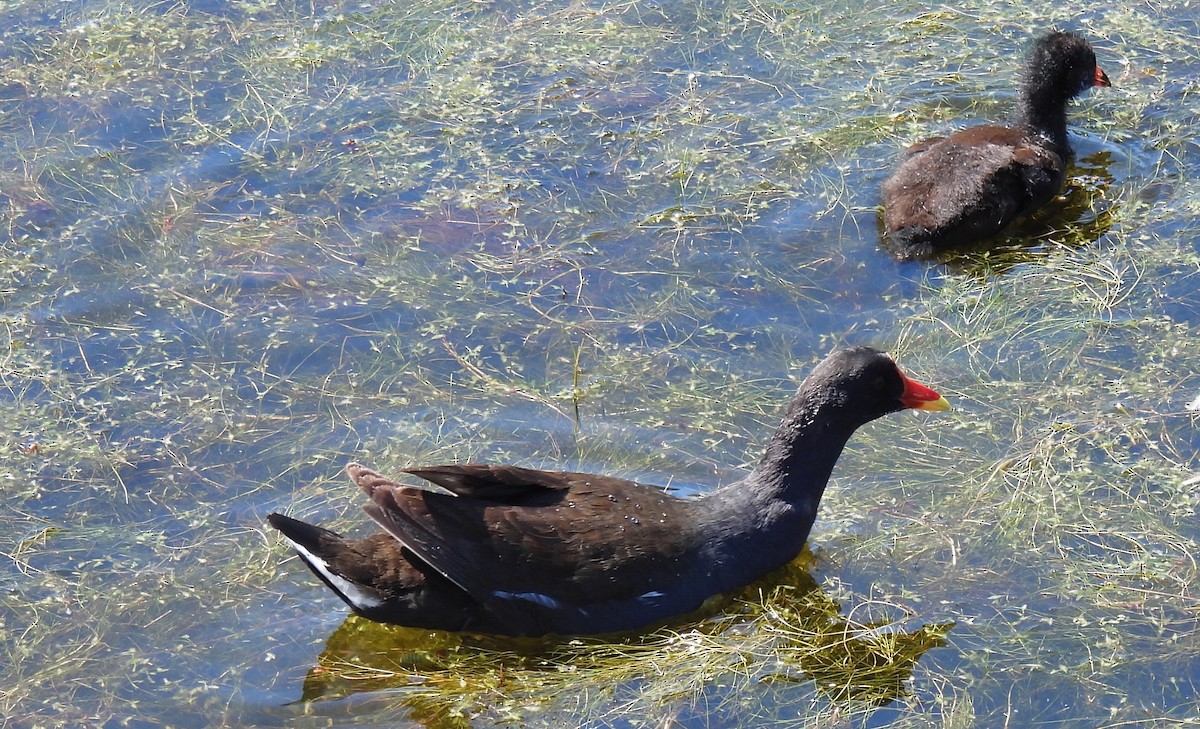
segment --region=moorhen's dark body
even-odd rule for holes
[[[804,380],[758,466],[743,479],[695,499],[678,499],[655,487],[608,476],[485,465],[453,465],[405,470],[442,488],[443,492],[398,484],[356,464],[348,467],[349,476],[371,498],[364,510],[386,531],[356,541],[276,513],[267,519],[283,533],[313,572],[364,618],[414,627],[518,636],[592,634],[633,629],[697,610],[708,598],[745,585],[794,558],[805,543],[834,464],[854,430],[871,420],[905,408],[944,410],[950,406],[939,394],[903,375],[889,356],[866,347],[833,352]]]
[[[995,234],[1017,218],[1033,212],[1054,197],[1063,186],[1067,162],[1071,154],[1067,135],[1066,110],[1069,100],[1093,86],[1111,86],[1108,77],[1097,65],[1094,51],[1086,40],[1075,33],[1053,32],[1037,40],[1029,56],[1020,86],[1018,118],[1013,126],[987,125],[972,127],[943,138],[929,138],[910,147],[904,162],[883,186],[884,225],[890,249],[901,259],[927,257],[945,248],[973,243]]]

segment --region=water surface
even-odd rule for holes
[[[804,3],[551,3],[431,1],[411,4],[8,3],[0,9],[0,170],[3,422],[0,642],[6,654],[0,706],[9,726],[946,726],[1167,724],[1197,715],[1197,414],[1185,407],[1200,394],[1200,266],[1197,13],[1186,3],[1038,6],[977,2],[951,10],[885,2],[839,9]],[[386,472],[414,464],[473,460],[599,471],[701,493],[753,463],[799,378],[832,347],[864,342],[892,350],[904,368],[947,394],[958,409],[937,417],[893,417],[862,429],[840,463],[802,563],[730,602],[721,615],[640,641],[533,649],[374,626],[353,619],[263,526],[275,509],[351,532],[368,527],[341,468],[354,459]],[[909,142],[1010,112],[1020,57],[1033,35],[1055,24],[1087,34],[1114,84],[1072,105],[1072,141],[1078,152],[1065,199],[1015,233],[1002,253],[898,265],[879,248],[877,188]]]

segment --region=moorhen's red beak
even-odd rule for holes
[[[901,403],[908,408],[932,411],[943,411],[951,409],[949,402],[940,394],[928,387],[909,378],[901,373],[904,384],[904,391],[900,398]]]
[[[1105,72],[1098,66],[1096,68],[1094,81],[1093,85],[1097,87],[1111,87],[1112,85]]]

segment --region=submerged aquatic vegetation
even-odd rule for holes
[[[1097,15],[1071,6],[997,8],[986,2],[932,11],[878,3],[840,9],[801,3],[535,3],[438,1],[406,4],[8,3],[0,13],[0,297],[0,502],[5,514],[0,600],[0,710],[13,726],[157,722],[225,726],[418,722],[438,726],[624,724],[961,726],[1018,721],[1075,726],[1180,720],[1195,716],[1197,413],[1197,255],[1196,52],[1187,3],[1121,6]],[[819,592],[787,574],[717,619],[638,643],[590,642],[535,655],[342,621],[342,608],[296,571],[260,523],[271,508],[317,513],[350,526],[356,496],[338,473],[351,457],[380,467],[474,459],[607,472],[694,492],[730,478],[774,427],[796,379],[835,344],[889,344],[905,367],[946,390],[959,408],[952,419],[864,428],[841,461],[814,532]],[[967,254],[943,268],[897,267],[877,250],[874,190],[907,142],[1011,109],[1011,71],[1034,28],[1071,23],[1095,40],[1117,89],[1072,111],[1080,156],[1060,216],[1032,222],[1037,246]]]
[[[929,625],[907,632],[900,626],[863,624],[839,615],[839,605],[823,594],[807,570],[811,555],[743,591],[746,599],[731,602],[726,613],[679,633],[668,629],[618,641],[595,638],[566,641],[448,636],[375,624],[352,616],[332,635],[305,681],[304,700],[325,701],[362,692],[399,689],[397,706],[431,727],[471,726],[471,719],[588,723],[619,721],[624,714],[677,719],[692,714],[724,715],[741,722],[774,722],[790,715],[830,716],[847,712],[867,714],[875,707],[904,699],[914,664],[930,649],[942,645],[951,625]],[[817,689],[801,705],[749,707],[735,699],[738,692],[794,683]],[[713,685],[728,698],[712,705]]]

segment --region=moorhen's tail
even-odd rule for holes
[[[311,571],[347,604],[360,613],[370,613],[372,609],[380,606],[383,601],[376,591],[348,577],[338,568],[339,556],[349,550],[348,543],[340,535],[332,531],[300,521],[278,513],[270,513],[267,518],[269,524],[281,532]]]

